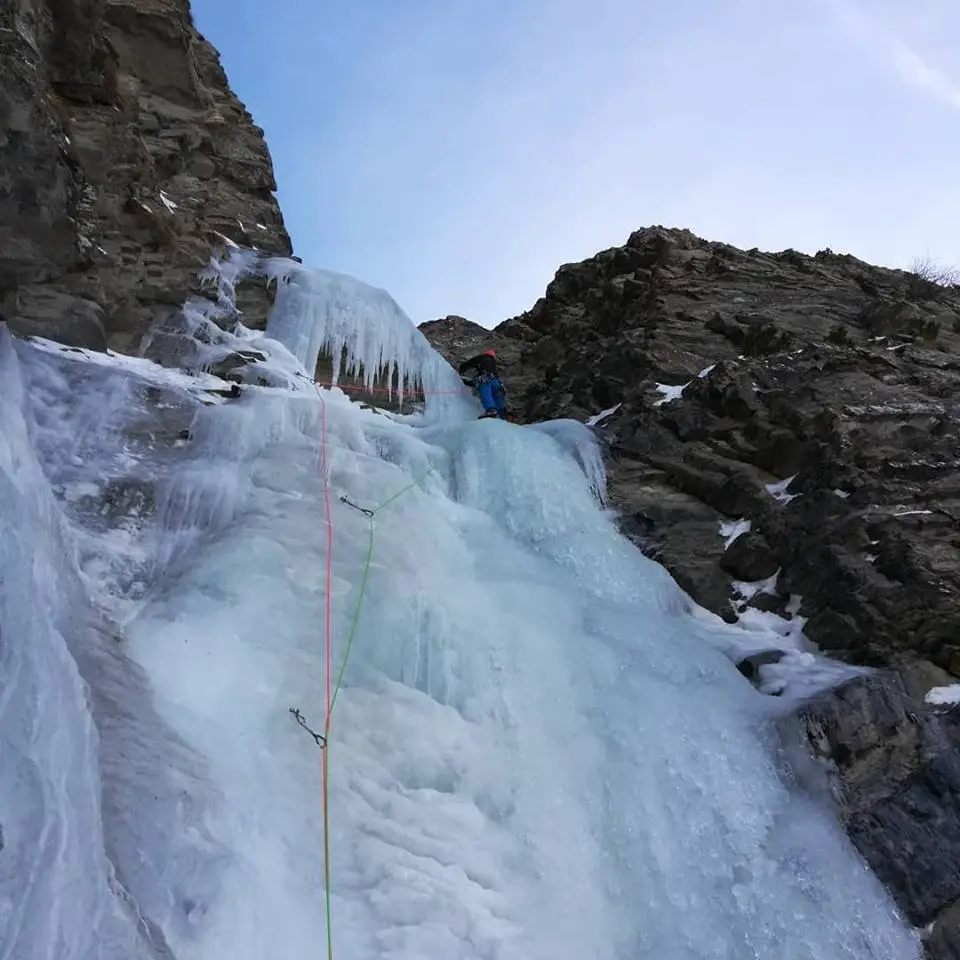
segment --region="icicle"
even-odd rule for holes
[[[332,355],[334,385],[342,374],[355,375],[362,369],[363,386],[372,391],[379,376],[386,373],[388,395],[392,397],[394,375],[398,382],[396,394],[400,402],[410,387],[423,389],[428,394],[457,393],[462,386],[451,368],[433,349],[411,320],[385,291],[367,285],[351,277],[324,270],[309,270],[290,260],[271,260],[265,266],[266,274],[278,284],[276,301],[268,326],[268,336],[283,344],[300,362],[308,373],[315,370],[320,354],[325,351]],[[345,369],[341,370],[341,357],[345,350]]]

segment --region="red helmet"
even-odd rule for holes
[[[489,350],[484,351],[484,355],[496,358],[496,354],[495,350],[491,349],[487,349]]]

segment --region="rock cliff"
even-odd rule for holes
[[[811,258],[792,251],[769,254],[702,241],[687,232],[657,228],[635,232],[626,245],[561,269],[533,309],[488,331],[455,316],[421,325],[426,336],[452,359],[489,342],[498,348],[513,407],[523,421],[565,415],[580,418],[617,406],[597,427],[611,454],[611,494],[626,532],[663,563],[697,601],[732,621],[736,615],[734,583],[764,580],[780,570],[774,595],[761,594],[749,602],[783,610],[794,596],[813,640],[838,657],[872,665],[888,664],[900,654],[919,655],[960,677],[960,293],[900,271],[885,270],[826,250]],[[740,520],[751,527],[727,548],[719,525]]]
[[[960,759],[955,715],[924,702],[928,690],[960,678],[960,290],[927,273],[881,269],[844,254],[746,251],[700,239],[687,231],[657,227],[636,231],[624,245],[561,268],[533,308],[489,331],[456,316],[423,324],[422,331],[452,361],[486,345],[497,348],[512,406],[520,421],[612,411],[596,425],[609,453],[610,492],[624,532],[667,569],[698,602],[732,622],[748,604],[805,619],[805,634],[835,658],[883,669],[812,703],[796,718],[798,735],[823,768],[851,836],[915,925],[929,927],[928,954],[938,958],[960,958]],[[764,670],[762,658],[740,666],[748,677]]]
[[[262,132],[230,89],[216,51],[194,28],[187,0],[0,0],[0,309],[16,333],[44,335],[72,345],[135,351],[152,324],[176,313],[190,292],[198,293],[197,275],[214,251],[234,243],[288,256],[292,250],[276,200],[272,164]],[[250,284],[238,293],[246,324],[257,327],[264,321],[270,301],[262,285]]]

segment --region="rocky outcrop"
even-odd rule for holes
[[[16,333],[42,335],[73,345],[134,351],[152,325],[178,310],[189,293],[199,293],[197,276],[214,251],[236,244],[288,256],[292,250],[276,200],[272,163],[260,129],[230,89],[215,49],[195,31],[187,0],[0,0],[0,309]],[[248,282],[238,293],[246,324],[257,327],[265,321],[270,299],[262,282]]]
[[[815,788],[825,785],[850,836],[879,879],[888,887],[907,921],[920,930],[930,960],[954,960],[960,953],[960,710],[939,708],[924,703],[924,692],[947,677],[934,666],[906,665],[899,671],[881,671],[856,680],[807,705],[797,718],[784,724],[785,743],[803,743],[819,764],[812,772],[802,758],[793,766],[799,780]]]
[[[449,360],[459,362],[480,351],[493,341],[491,331],[460,316],[451,315],[447,317],[423,323],[418,327],[431,344]],[[518,358],[514,350],[513,361]]]
[[[960,293],[826,250],[811,258],[791,251],[771,255],[703,241],[686,231],[655,228],[635,232],[626,245],[561,269],[533,309],[488,331],[450,318],[420,328],[452,359],[482,343],[498,348],[513,408],[524,419],[591,414],[618,406],[597,428],[611,451],[611,495],[626,533],[662,562],[699,603],[732,620],[732,584],[778,571],[779,609],[794,595],[811,638],[834,656],[863,664],[884,665],[901,655],[919,656],[960,675]],[[749,519],[750,540],[726,548],[720,525]],[[767,595],[754,602],[778,605]]]
[[[421,331],[452,361],[483,346],[497,349],[513,410],[523,420],[608,413],[595,427],[609,452],[609,493],[624,532],[662,564],[698,602],[733,622],[746,604],[805,619],[805,633],[836,658],[881,669],[818,698],[784,724],[786,752],[800,781],[812,774],[817,793],[832,795],[852,840],[893,895],[908,921],[921,928],[929,960],[960,958],[960,709],[933,708],[924,699],[928,690],[960,678],[960,292],[913,273],[877,268],[846,254],[744,251],[699,239],[687,231],[655,227],[634,232],[626,245],[562,267],[534,307],[490,331],[457,317],[424,324]],[[738,666],[750,678],[779,656],[762,654]]]

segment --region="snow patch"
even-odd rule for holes
[[[619,401],[617,404],[589,417],[585,422],[586,426],[591,427],[595,426],[616,412],[623,405]]]
[[[659,406],[682,398],[683,390],[693,382],[689,381],[680,385],[655,384],[656,390],[662,395],[660,399],[654,402],[653,406]]]
[[[764,693],[779,696],[789,692],[793,703],[797,702],[824,689],[835,687],[854,678],[867,675],[868,670],[834,661],[812,650],[785,650],[779,662],[761,665],[758,669],[760,680],[757,688]],[[790,624],[795,621],[783,621]],[[780,633],[786,637],[788,633]]]
[[[240,248],[238,244],[227,236],[219,231],[213,230],[212,232],[217,236],[221,238],[229,247],[235,250],[239,250]]]
[[[741,599],[734,602],[735,609],[743,609],[748,601],[759,595],[777,596],[777,591],[776,587],[780,574],[779,568],[773,575],[762,580],[753,582],[733,581],[732,586],[734,593]]]
[[[778,502],[786,504],[797,498],[801,494],[791,494],[787,492],[788,488],[796,477],[796,473],[795,475],[775,483],[764,485],[769,494],[775,498]]]
[[[202,395],[210,402],[209,390],[228,390],[232,384],[208,373],[188,373],[178,369],[165,367],[146,358],[119,354],[111,350],[98,351],[66,345],[39,337],[30,337],[29,342],[36,350],[61,356],[66,360],[123,371],[156,385],[186,391],[195,395]]]
[[[665,404],[682,398],[683,391],[694,382],[692,379],[685,383],[678,385],[673,385],[657,383],[655,385],[656,390],[662,395],[660,400],[654,401],[654,406],[661,406]],[[704,368],[697,374],[697,378],[706,378],[712,370],[716,368],[717,364],[715,363]]]
[[[931,688],[927,693],[925,697],[925,702],[935,705],[951,705],[960,704],[960,684],[951,684],[953,685],[942,686]]]
[[[160,200],[169,212],[174,213],[178,208],[177,204],[167,196],[165,192],[161,190],[159,193]]]
[[[719,526],[720,535],[726,538],[725,540],[724,549],[728,549],[737,538],[751,530],[751,521],[748,519],[741,519],[734,521],[722,521]]]

